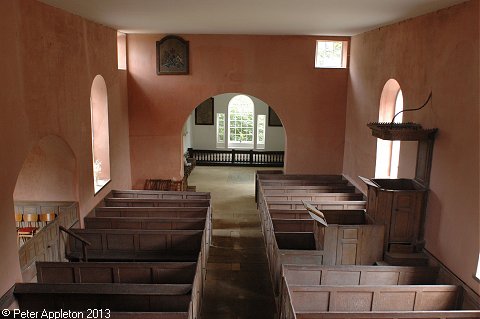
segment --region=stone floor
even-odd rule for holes
[[[213,236],[207,268],[205,292],[203,301],[202,318],[207,319],[215,319],[274,318],[275,312],[275,307],[272,286],[269,274],[265,249],[260,225],[260,221],[255,202],[254,189],[255,168],[235,167],[196,167],[190,176],[188,181],[189,185],[195,185],[197,191],[211,192],[213,210],[212,219]]]

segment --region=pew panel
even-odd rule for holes
[[[37,262],[37,279],[39,283],[127,283],[150,284],[188,284],[193,282],[195,274],[196,263],[190,262],[150,263],[124,262],[119,263],[105,262],[100,263],[96,262],[71,262],[67,263],[63,262]]]
[[[174,207],[176,208],[168,207],[96,207],[87,217],[150,217],[152,218],[156,217],[171,218],[205,218],[208,212],[208,207]]]
[[[14,294],[18,301],[20,308],[39,311],[44,309],[51,310],[55,310],[66,309],[74,311],[83,311],[94,308],[101,309],[108,309],[114,311],[180,312],[187,311],[190,301],[191,284],[159,285],[153,284],[40,284],[21,283],[15,286]]]
[[[295,286],[286,284],[287,289],[289,289],[291,301],[295,312],[329,312],[333,311],[348,312],[385,311],[401,311],[456,310],[459,294],[459,287],[450,285],[386,286]]]
[[[102,201],[105,207],[206,207],[210,206],[210,199],[146,199],[133,198],[129,199],[121,198],[106,198]]]
[[[293,285],[428,285],[435,284],[438,274],[439,269],[435,267],[390,266],[363,266],[359,265],[351,266],[324,266],[302,265],[287,265],[283,266],[282,274],[288,284]]]
[[[127,198],[150,199],[210,199],[210,193],[204,192],[194,192],[172,191],[161,191],[139,190],[114,190],[106,197],[113,198]]]
[[[205,228],[206,218],[187,218],[183,219],[175,218],[142,217],[135,218],[123,217],[85,217],[84,221],[86,229],[134,229],[157,230],[202,230]]]
[[[90,242],[92,246],[88,246],[88,258],[92,260],[150,260],[167,261],[173,258],[181,258],[176,261],[195,261],[198,254],[202,246],[203,235],[203,231],[195,230],[119,230],[97,229],[70,229],[75,233]],[[66,257],[72,260],[79,259],[82,255],[82,244],[79,240],[70,238],[69,243],[70,251]]]
[[[363,194],[357,193],[347,193],[331,192],[329,193],[290,193],[272,194],[268,194],[264,195],[266,200],[269,202],[278,201],[332,201],[363,201]]]
[[[330,201],[308,202],[308,203],[320,210],[361,210],[365,209],[366,202],[362,200],[363,201]],[[300,210],[304,209],[304,204],[300,201],[267,201],[268,208],[272,210]]]

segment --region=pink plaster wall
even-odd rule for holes
[[[283,121],[286,132],[286,172],[291,173],[341,173],[343,160],[345,120],[346,90],[348,71],[344,69],[314,69],[314,58],[316,41],[320,37],[298,36],[250,36],[228,35],[188,35],[182,36],[190,42],[190,75],[156,75],[156,49],[155,42],[161,39],[164,35],[128,35],[128,82],[132,179],[134,188],[142,188],[146,178],[180,179],[182,175],[182,128],[188,116],[197,105],[208,97],[227,92],[240,92],[255,96],[272,106]]]
[[[471,277],[476,268],[479,250],[479,104],[479,1],[473,0],[462,4],[427,15],[352,37],[345,140],[344,173],[359,183],[358,175],[372,177],[374,173],[376,140],[365,124],[377,120],[381,91],[386,81],[392,77],[399,82],[403,92],[405,108],[420,106],[432,90],[433,100],[424,110],[404,114],[404,122],[414,121],[428,128],[435,127],[440,129],[435,143],[427,214],[426,235],[426,248],[478,293],[480,285]],[[402,148],[400,167],[412,164],[412,160],[405,161],[401,158],[415,158],[413,147]]]
[[[56,136],[51,135],[43,138],[32,149],[25,160],[18,176],[16,185],[13,196],[14,201],[77,201],[77,188],[76,159],[71,149],[63,140]]]
[[[0,296],[9,289],[15,281],[21,281],[15,231],[13,195],[18,175],[21,183],[26,182],[20,171],[31,150],[35,148],[44,137],[54,135],[64,141],[68,146],[63,152],[69,160],[73,153],[77,166],[75,199],[79,201],[82,218],[110,188],[130,188],[131,184],[129,153],[127,93],[126,72],[117,70],[116,31],[90,22],[33,0],[2,0],[0,14],[0,41],[2,45],[0,64],[2,75],[0,79],[0,98],[2,109],[0,120],[0,147],[2,151],[0,158],[0,182],[2,186],[0,194],[0,211],[2,215],[0,248],[2,255],[0,262]],[[92,154],[90,124],[90,91],[93,79],[100,73],[105,79],[108,91],[112,181],[98,196],[94,197],[92,167]],[[28,193],[22,189],[22,197],[28,197]],[[62,155],[54,152],[56,159]]]

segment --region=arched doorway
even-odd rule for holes
[[[255,152],[275,153],[282,154],[281,165],[273,160],[270,166],[283,167],[283,156],[286,138],[285,130],[279,117],[269,105],[256,97],[241,93],[225,93],[208,98],[197,106],[187,119],[182,130],[183,140],[183,150],[186,154],[188,149],[210,151],[219,153],[214,160],[218,162],[214,165],[220,165],[222,161],[236,161],[228,153],[233,151],[240,152],[248,151]],[[269,163],[256,163],[260,166],[269,166]],[[241,165],[249,166],[246,163],[237,163]],[[247,161],[246,157],[242,157],[243,162]]]

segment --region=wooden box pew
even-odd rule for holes
[[[264,194],[266,202],[285,201],[309,201],[313,202],[322,201],[364,201],[364,195],[360,193],[350,193],[332,192],[330,193],[303,193],[305,194],[297,193],[268,194]]]
[[[70,229],[72,232],[91,243],[87,248],[87,256],[89,261],[196,261],[198,257],[200,250],[206,246],[206,239],[203,235],[205,231],[197,230],[138,230],[108,229]],[[70,237],[68,243],[69,250],[65,256],[71,261],[76,261],[82,259],[82,242],[76,238]]]
[[[458,286],[446,285],[404,285],[394,286],[382,285],[348,286],[299,286],[284,284],[286,300],[282,305],[281,318],[305,318],[302,314],[316,314],[320,315],[328,313],[352,313],[352,318],[356,318],[353,314],[359,313],[382,312],[392,312],[386,317],[380,318],[397,318],[394,313],[407,311],[414,315],[410,318],[415,318],[415,312],[442,311],[459,310],[459,302],[461,290]],[[324,318],[320,316],[315,318]]]
[[[271,242],[276,240],[275,232],[300,232],[302,233],[307,232],[312,233],[314,230],[314,222],[306,211],[298,211],[295,215],[302,216],[296,219],[276,218],[269,219],[262,225],[264,228],[264,235],[266,246],[266,248],[271,248]],[[328,222],[332,224],[349,225],[359,225],[366,224],[365,212],[360,210],[348,210],[346,211],[323,211]],[[303,236],[309,237],[311,242],[313,238],[312,234],[304,234]],[[280,217],[287,216],[290,214],[280,214]],[[291,210],[286,212],[292,212]]]
[[[333,186],[344,187],[350,186],[348,181],[344,179],[321,180],[321,179],[314,180],[302,179],[294,179],[272,180],[274,179],[264,180],[261,179],[256,181],[255,197],[257,204],[261,195],[263,197],[263,187],[293,187],[312,186],[329,187]]]
[[[209,192],[200,192],[178,191],[164,191],[142,190],[112,190],[105,198],[128,198],[151,199],[210,199],[211,197]]]
[[[39,275],[39,283],[26,285],[18,284],[14,293],[19,301],[20,306],[30,310],[45,309],[53,310],[66,309],[83,311],[94,308],[101,309],[108,309],[112,312],[110,318],[157,318],[167,319],[186,318],[190,319],[198,318],[201,310],[204,280],[201,265],[201,252],[197,263],[58,263],[38,263]],[[122,301],[133,305],[123,306]],[[74,303],[72,299],[79,300]]]
[[[274,240],[272,236],[266,237],[267,245],[267,254],[274,290],[278,297],[282,274],[282,265],[288,264],[303,265],[372,265],[376,262],[383,259],[383,249],[384,229],[384,225],[345,225],[331,224],[326,228],[320,228],[315,222],[313,232],[273,232]]]
[[[303,194],[312,193],[332,193],[330,192],[339,193],[355,193],[357,189],[353,186],[349,186],[344,184],[334,184],[332,185],[303,186],[262,186],[263,194],[266,195],[278,194],[289,193]]]
[[[147,284],[192,284],[196,273],[196,262],[90,262],[36,262],[37,274],[37,279],[38,283],[124,283]]]
[[[51,311],[65,310],[78,311],[87,311],[87,309],[108,309],[113,312],[181,312],[188,313],[192,297],[192,284],[123,284],[119,283],[107,284],[90,283],[80,284],[58,284],[20,283],[15,285],[14,294],[18,302],[20,309],[27,309],[31,311],[41,311],[45,309]]]
[[[210,245],[212,233],[211,227],[211,207],[97,207],[89,213],[85,219],[95,217],[112,217],[135,218],[161,218],[182,219],[186,218],[201,219],[205,219],[205,231],[207,235],[206,238],[207,250]]]
[[[154,199],[132,198],[105,198],[103,201],[103,207],[210,207],[210,199],[182,199],[178,200],[172,199]]]
[[[302,210],[308,214],[302,202],[303,201],[277,201],[273,202],[265,201],[262,195],[259,204],[259,210],[262,229],[265,237],[269,236],[268,232],[269,233],[273,227],[270,214],[270,211],[285,211],[289,210],[296,211]],[[327,210],[365,210],[365,201],[320,201],[318,202],[310,202],[308,203],[322,211]]]
[[[422,267],[400,266],[341,266],[288,265],[283,265],[282,269],[282,286],[280,288],[281,294],[279,300],[278,308],[279,314],[282,310],[282,304],[289,298],[285,295],[287,290],[283,288],[283,285],[296,286],[303,285],[307,286],[324,285],[423,285],[434,285],[437,280],[439,267]]]
[[[205,218],[174,218],[152,217],[84,217],[85,229],[134,229],[157,230],[201,230],[205,229],[206,223],[206,215]]]

